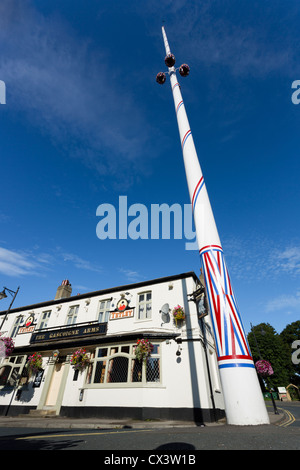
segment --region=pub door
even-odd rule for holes
[[[59,414],[62,402],[65,386],[69,365],[64,362],[60,361],[54,364],[53,367],[51,379],[50,379],[44,403],[43,404],[42,409],[56,412],[56,414]]]

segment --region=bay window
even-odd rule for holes
[[[86,386],[91,388],[115,386],[135,386],[161,384],[160,359],[160,344],[155,344],[150,358],[148,358],[147,363],[141,362],[136,359],[134,352],[136,344],[123,344],[119,345],[98,347],[91,356],[91,362],[88,368],[86,378]]]

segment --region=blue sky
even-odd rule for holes
[[[21,306],[54,298],[57,287],[63,279],[69,279],[76,294],[170,275],[193,270],[199,275],[200,263],[197,252],[185,250],[186,240],[99,240],[96,235],[97,207],[105,203],[118,207],[119,196],[127,196],[128,205],[141,203],[150,209],[151,204],[189,204],[189,199],[173,102],[169,83],[159,87],[155,81],[156,73],[165,70],[161,28],[163,20],[177,66],[185,62],[191,67],[190,77],[180,80],[184,100],[232,281],[246,330],[253,324],[268,322],[279,332],[288,324],[299,319],[300,303],[299,138],[300,106],[292,103],[292,81],[300,79],[300,6],[297,0],[274,1],[222,0],[200,1],[168,0],[145,2],[62,0],[2,0],[0,6],[0,79],[6,83],[6,104],[0,106],[1,199],[0,210],[0,285],[14,290],[21,285],[14,306]],[[1,301],[1,310],[7,308],[10,298]]]

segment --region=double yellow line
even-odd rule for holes
[[[130,430],[110,431],[109,429],[103,432],[98,432],[72,433],[64,432],[66,433],[55,434],[51,434],[51,431],[48,429],[46,434],[40,435],[27,436],[23,437],[17,438],[14,440],[19,440],[40,439],[48,439],[65,437],[76,437],[100,435],[116,434],[120,434],[120,432],[132,433],[136,433],[147,432],[152,431],[152,429],[146,429]]]
[[[288,417],[287,421],[282,422],[284,423],[279,424],[279,426],[284,427],[286,427],[293,423],[296,419],[295,418],[292,413],[291,414],[288,410],[280,408],[278,409],[282,410],[285,414],[286,413]]]

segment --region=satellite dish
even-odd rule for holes
[[[170,316],[169,312],[170,310],[168,302],[161,307],[161,308],[160,312],[162,316],[162,324],[165,323],[169,323],[170,321]]]

